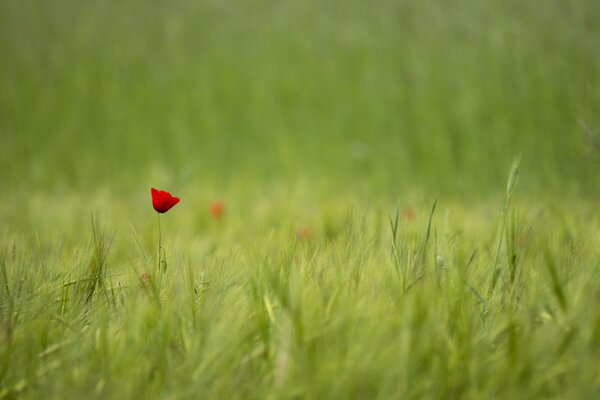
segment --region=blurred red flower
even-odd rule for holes
[[[296,230],[296,237],[299,241],[303,241],[304,242],[308,241],[312,238],[313,234],[312,230],[310,228],[306,227],[301,227]]]
[[[410,207],[406,207],[402,209],[402,218],[409,221],[414,220],[416,217],[416,213],[414,209]]]
[[[147,272],[143,272],[140,277],[142,284],[147,284],[149,283],[151,279],[151,275]]]
[[[224,204],[220,201],[216,200],[211,203],[210,210],[211,214],[215,219],[219,219],[224,215],[225,209]]]
[[[177,197],[173,196],[168,192],[151,188],[151,191],[153,207],[158,213],[164,213],[168,211],[181,200]]]

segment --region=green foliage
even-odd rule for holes
[[[434,190],[438,193],[484,195],[499,188],[514,154],[523,152],[524,191],[588,192],[597,188],[597,173],[581,134],[582,128],[598,131],[600,55],[596,38],[600,36],[600,8],[595,0],[548,2],[542,9],[535,1],[375,1],[311,1],[271,3],[263,0],[232,4],[210,1],[175,0],[165,4],[135,0],[123,1],[55,2],[1,0],[0,13],[0,117],[2,182],[13,185],[34,184],[40,188],[104,186],[124,190],[141,181],[169,180],[181,184],[193,181],[221,184],[243,179],[275,183],[303,178],[320,184],[335,193],[352,185],[355,190],[394,198],[400,190]]]
[[[295,238],[293,226],[272,226],[270,216],[223,220],[194,234],[181,224],[187,217],[172,211],[163,222],[164,246],[170,267],[164,272],[156,272],[154,223],[142,236],[132,237],[125,232],[116,234],[110,254],[111,234],[99,233],[122,229],[115,222],[100,230],[96,221],[90,239],[61,239],[46,232],[37,244],[27,245],[30,235],[3,234],[2,265],[0,393],[1,397],[54,398],[198,397],[219,398],[399,398],[585,398],[599,389],[595,366],[598,346],[596,301],[600,288],[595,232],[600,226],[591,204],[580,203],[575,211],[556,207],[552,213],[539,212],[552,206],[513,205],[520,219],[510,219],[498,262],[494,217],[503,218],[502,207],[464,208],[439,202],[434,218],[428,205],[415,207],[416,219],[399,218],[393,223],[395,239],[391,254],[388,210],[356,210],[336,222],[341,230],[336,238],[328,238],[325,229],[316,229],[310,238]],[[487,290],[497,268],[501,269],[494,292]],[[76,233],[77,227],[63,224],[59,232]],[[291,217],[292,212],[275,212],[278,218]],[[428,246],[424,246],[425,231],[430,231]],[[100,264],[103,272],[92,287]],[[517,254],[518,270],[514,268],[512,254]]]
[[[270,2],[95,0],[85,2],[0,0],[0,189],[0,398],[88,399],[197,399],[525,398],[530,399],[595,398],[600,390],[597,363],[600,353],[600,260],[598,250],[597,169],[600,93],[600,3],[594,0],[535,2],[531,0],[318,1]],[[172,190],[183,201],[162,218],[160,240],[148,190],[152,186]],[[208,212],[213,198],[226,205],[220,220]]]

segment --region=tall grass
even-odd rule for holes
[[[415,206],[415,218],[400,215],[392,219],[390,248],[390,226],[385,223],[391,208],[363,208],[329,217],[336,229],[316,224],[312,236],[296,238],[291,224],[273,225],[272,217],[293,219],[293,213],[276,210],[273,215],[221,221],[191,235],[186,229],[172,230],[180,223],[174,208],[163,225],[170,263],[166,273],[156,274],[154,223],[140,235],[120,231],[112,240],[113,221],[103,228],[94,220],[89,238],[72,239],[78,224],[60,226],[64,237],[45,235],[31,242],[31,234],[3,233],[0,258],[2,295],[0,303],[1,335],[0,394],[3,398],[120,398],[138,396],[149,398],[374,398],[587,398],[597,392],[596,355],[600,346],[596,297],[600,292],[595,234],[600,226],[592,205],[581,201],[574,210],[542,204],[532,204],[513,198],[511,208],[499,207],[491,215],[487,207],[469,209],[440,202],[433,207]],[[513,185],[508,185],[507,195],[514,198]],[[320,212],[319,220],[333,210]],[[148,217],[153,221],[149,198]]]
[[[600,7],[596,1],[419,1],[232,2],[214,1],[34,1],[0,0],[0,315],[0,399],[187,398],[444,398],[594,398],[600,389],[597,362],[600,350],[599,276],[596,143],[598,127]],[[161,223],[166,271],[157,274],[156,223],[148,192],[150,186],[174,190],[183,200]],[[223,218],[211,218],[208,205],[216,197],[226,206]]]

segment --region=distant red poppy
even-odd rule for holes
[[[151,191],[153,207],[158,213],[165,213],[168,211],[180,201],[180,198],[172,196],[171,194],[165,191],[154,189],[156,188],[151,188]]]
[[[212,216],[216,219],[220,219],[223,215],[225,211],[225,209],[224,204],[220,201],[216,200],[211,203],[210,210]]]
[[[151,279],[151,275],[147,272],[143,272],[140,277],[142,284],[147,284],[149,283]]]
[[[406,207],[402,209],[402,218],[410,221],[415,219],[416,218],[416,214],[414,209],[410,207]]]
[[[296,237],[299,241],[303,241],[304,242],[308,241],[312,238],[313,234],[312,230],[310,228],[306,227],[301,227],[296,230]]]

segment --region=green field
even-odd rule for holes
[[[0,0],[0,399],[388,399],[595,399],[600,391],[600,218],[597,207],[600,178],[600,2],[583,0],[268,1]],[[160,218],[166,269],[158,269],[158,221],[149,195],[152,186],[181,197],[181,203]],[[219,219],[210,213],[215,200],[226,210]]]

